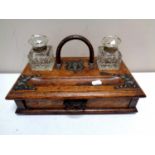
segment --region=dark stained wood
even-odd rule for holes
[[[52,114],[60,114],[58,115],[63,114],[67,115],[78,114],[124,114],[133,113],[137,112],[137,109],[135,108],[104,108],[102,109],[94,109],[78,110],[72,110],[58,109],[54,110],[56,109],[29,109],[23,110],[17,109],[16,112],[18,114],[33,115],[42,115],[47,114],[45,115]]]
[[[62,65],[59,71],[56,67],[51,71],[32,71],[28,63],[21,75],[34,76],[26,84],[33,86],[34,89],[26,90],[16,90],[14,89],[16,85],[19,81],[19,78],[15,84],[6,97],[6,99],[15,100],[18,107],[16,113],[25,114],[91,114],[124,113],[130,113],[137,112],[136,105],[140,97],[145,97],[145,94],[136,81],[137,87],[122,88],[116,89],[116,86],[121,85],[123,82],[119,75],[123,75],[126,74],[131,75],[130,71],[127,68],[123,61],[121,65],[120,70],[99,71],[96,63],[96,57],[95,60],[94,67],[90,69],[88,62],[88,58],[78,57],[80,58],[63,58]],[[66,110],[64,104],[64,100],[75,100],[86,99],[87,101],[85,110],[75,109]],[[65,69],[65,62],[73,60],[80,60],[84,61],[84,69],[81,71],[74,72]],[[90,83],[94,80],[98,80],[99,78],[102,82],[102,85],[98,86],[94,86]]]
[[[138,97],[134,97],[130,100],[129,107],[129,108],[133,108],[136,107],[137,103],[139,99]]]
[[[88,39],[80,35],[72,35],[68,36],[61,41],[58,46],[56,52],[56,64],[57,66],[61,65],[62,61],[61,62],[61,57],[60,53],[61,55],[61,50],[64,45],[65,44],[69,41],[73,40],[77,39],[75,40],[80,40],[82,41],[88,46],[89,50],[89,55],[90,53],[89,59],[89,63],[92,64],[94,63],[94,50],[92,45]]]
[[[15,100],[16,106],[17,104],[18,109],[22,110],[26,109],[25,101],[23,100]]]

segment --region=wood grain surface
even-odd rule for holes
[[[33,76],[27,82],[28,85],[33,86],[34,89],[25,90],[25,89],[16,90],[15,87],[20,81],[20,77],[19,77],[5,99],[15,100],[17,107],[16,113],[23,114],[91,114],[124,113],[130,113],[137,112],[136,105],[140,97],[145,97],[146,95],[132,76],[128,69],[122,60],[121,66],[119,70],[111,70],[99,71],[96,62],[93,68],[89,68],[88,62],[88,58],[78,57],[80,58],[62,58],[62,65],[60,69],[55,68],[51,71],[32,71],[28,63],[21,75],[28,76]],[[78,61],[82,60],[84,63],[84,69],[81,71],[77,71],[77,72],[66,70],[65,66],[66,62],[72,61],[74,60]],[[117,86],[121,85],[124,81],[119,75],[130,75],[136,83],[137,87],[121,87],[116,89],[116,85]],[[71,100],[70,104],[76,104],[69,107],[71,108],[67,110],[64,103],[66,99]],[[96,80],[101,80],[103,84],[96,86],[92,85],[92,81]],[[83,103],[79,102],[84,99],[86,100],[85,106],[82,110],[80,107]]]

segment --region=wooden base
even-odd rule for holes
[[[18,114],[33,115],[51,114],[65,114],[69,115],[72,114],[70,115],[77,114],[122,114],[133,113],[137,112],[137,109],[135,108],[122,108],[118,109],[116,108],[112,109],[106,108],[108,109],[93,109],[77,110],[71,110],[55,109],[21,109],[17,108],[16,113]]]
[[[16,113],[19,114],[35,115],[40,114],[98,114],[119,114],[132,113],[137,112],[136,106],[138,101],[140,97],[146,97],[143,91],[133,77],[130,72],[122,61],[121,65],[119,70],[100,71],[97,66],[96,61],[93,68],[89,68],[87,58],[65,58],[64,57],[62,67],[58,70],[55,66],[52,71],[33,71],[28,64],[17,81],[8,94],[6,98],[7,99],[15,100],[17,107]],[[82,60],[84,66],[83,70],[75,72],[66,69],[65,63],[74,61],[78,61]],[[102,85],[96,86],[92,85],[92,81],[99,79],[102,81]]]

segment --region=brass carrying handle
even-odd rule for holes
[[[67,37],[62,40],[59,44],[56,51],[56,67],[59,69],[61,67],[62,59],[61,61],[61,57],[60,53],[61,55],[61,50],[62,48],[65,43],[71,40],[80,40],[82,41],[88,46],[90,55],[89,60],[89,65],[92,66],[93,66],[94,62],[94,51],[93,47],[88,39],[80,35],[71,35]]]

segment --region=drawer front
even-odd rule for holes
[[[100,98],[96,99],[92,99],[84,100],[78,99],[74,100],[70,99],[64,100],[44,100],[46,99],[38,100],[25,100],[25,105],[27,108],[34,109],[63,109],[67,110],[72,109],[78,109],[82,110],[89,109],[93,109],[112,108],[128,108],[129,106],[129,104],[132,98]]]
[[[88,108],[127,108],[129,105],[131,98],[106,98],[102,99],[92,99],[88,100],[87,107]]]
[[[26,100],[25,103],[27,108],[38,109],[42,108],[40,109],[46,109],[50,108],[55,109],[63,109],[64,107],[63,100],[47,100],[41,99],[39,100]]]

